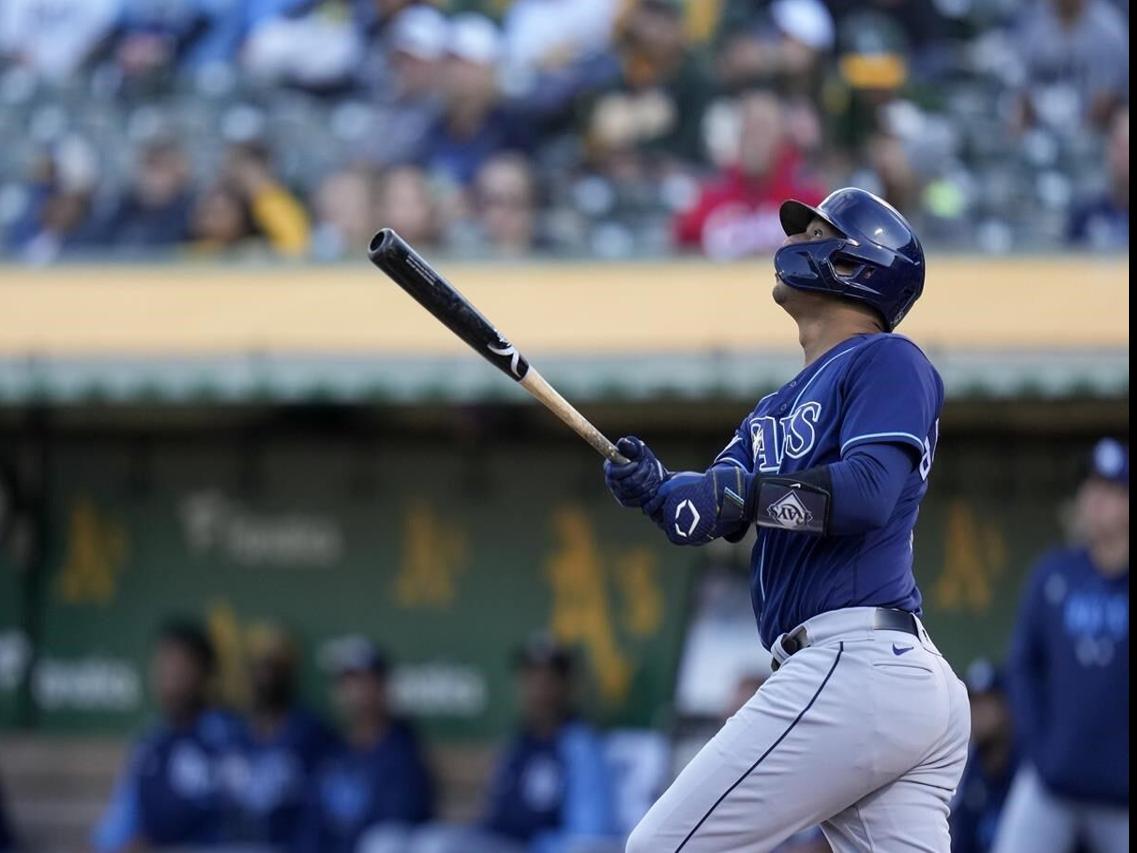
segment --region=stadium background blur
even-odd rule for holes
[[[344,637],[366,634],[390,657],[393,702],[424,734],[446,818],[475,814],[495,748],[515,721],[511,660],[536,631],[570,647],[582,671],[581,708],[610,735],[626,821],[727,711],[736,687],[766,670],[745,592],[747,545],[673,550],[605,495],[596,458],[364,264],[363,247],[378,225],[391,225],[438,264],[610,436],[633,432],[652,442],[671,466],[704,466],[749,406],[798,370],[790,324],[766,301],[781,198],[814,200],[850,182],[882,194],[910,217],[931,252],[927,294],[901,329],[927,348],[948,384],[940,454],[914,546],[930,629],[960,673],[975,659],[1003,660],[1024,576],[1043,547],[1063,540],[1062,514],[1097,437],[1128,435],[1128,4],[1122,0],[474,0],[430,5],[395,0],[1,0],[0,12],[0,771],[12,822],[30,850],[81,850],[106,801],[128,737],[152,716],[145,666],[157,626],[176,613],[205,624],[218,656],[217,699],[238,710],[249,702],[248,664],[265,632],[285,628],[298,644],[304,697],[327,711],[328,667]]]

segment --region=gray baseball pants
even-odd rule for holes
[[[793,833],[819,823],[836,853],[863,851],[949,853],[948,808],[966,763],[971,717],[966,690],[917,620],[918,636],[900,631],[874,629],[873,608],[851,608],[822,614],[805,623],[808,646],[787,657],[780,637],[772,649],[779,668],[689,763],[634,830],[627,843],[627,853],[722,853],[770,851]]]

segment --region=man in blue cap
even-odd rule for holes
[[[995,853],[1065,853],[1081,843],[1095,853],[1120,853],[1129,849],[1129,637],[1128,633],[1129,569],[1129,449],[1111,438],[1095,445],[1089,474],[1076,493],[1073,518],[1078,544],[1050,551],[1040,559],[1026,590],[1013,643],[1009,668],[1011,696],[1025,762],[1013,785],[995,845]]]

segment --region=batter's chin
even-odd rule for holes
[[[779,278],[775,274],[775,284],[772,291],[772,297],[775,303],[780,306],[784,305],[789,298],[791,289]]]

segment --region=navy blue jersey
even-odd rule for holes
[[[425,821],[432,816],[433,794],[430,775],[417,738],[409,725],[396,721],[374,746],[363,749],[344,745],[335,750],[320,764],[311,786],[301,842],[297,847],[307,853],[353,853],[366,830],[380,824],[412,825]]]
[[[233,754],[238,740],[239,723],[235,717],[219,711],[208,711],[198,716],[192,725],[182,728],[159,725],[138,742],[112,798],[109,808],[95,834],[95,846],[101,850],[119,850],[135,839],[142,839],[152,846],[203,845],[219,843],[225,836],[226,812],[222,769]]]
[[[890,332],[853,336],[829,350],[776,392],[762,399],[743,421],[714,464],[733,463],[752,473],[785,474],[837,462],[854,448],[867,444],[895,444],[911,449],[913,465],[890,519],[884,526],[861,534],[821,537],[759,526],[751,562],[752,600],[762,640],[768,646],[780,635],[819,613],[853,606],[878,606],[920,612],[921,597],[912,572],[912,535],[935,451],[943,392],[942,380],[923,352],[908,339]]]
[[[277,845],[291,843],[297,836],[306,799],[308,779],[333,745],[333,735],[318,717],[299,708],[290,710],[279,728],[267,737],[257,734],[247,720],[242,726],[236,754],[227,764],[227,786],[234,813],[231,822],[230,840]]]
[[[482,822],[483,827],[494,834],[525,843],[550,842],[552,838],[593,837],[604,836],[613,830],[612,804],[608,781],[609,772],[603,756],[600,740],[590,726],[578,721],[568,721],[549,737],[541,737],[525,731],[518,732],[505,748],[496,768],[490,788],[487,812]]]
[[[543,831],[559,828],[561,821],[561,811],[565,790],[565,766],[559,749],[557,736],[545,738],[521,732],[508,746],[497,768],[491,789],[488,814],[484,826],[496,834],[527,842]]]
[[[1118,578],[1101,575],[1084,547],[1052,550],[1039,561],[1025,593],[1009,660],[1009,677],[1016,727],[1026,758],[1037,769],[1045,785],[1056,794],[1088,802],[1127,805],[1129,798],[1129,699],[1128,570]]]

